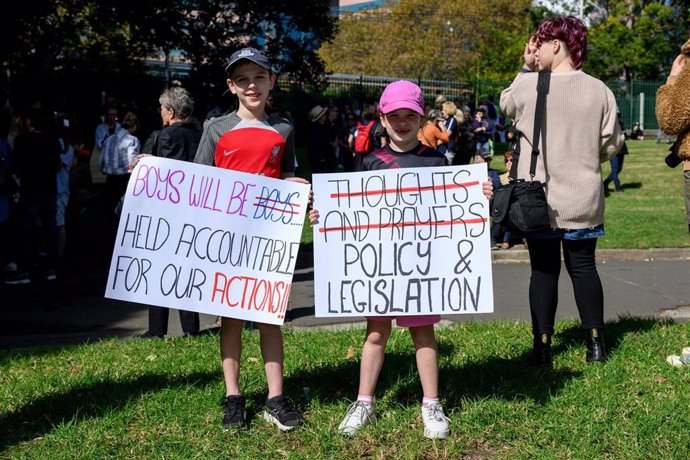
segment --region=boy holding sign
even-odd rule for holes
[[[374,396],[375,387],[383,364],[386,345],[392,331],[392,319],[396,320],[398,326],[408,327],[416,350],[417,366],[423,391],[422,416],[424,423],[424,435],[429,438],[446,438],[449,433],[449,422],[439,401],[438,392],[439,359],[434,324],[440,321],[440,315],[418,315],[414,316],[390,316],[368,317],[366,337],[363,347],[360,368],[359,390],[357,399],[350,407],[338,430],[345,435],[354,435],[365,425],[375,421]],[[380,119],[390,139],[387,145],[365,157],[362,164],[362,171],[369,171],[399,168],[435,167],[448,165],[444,154],[420,143],[417,136],[424,118],[424,99],[421,89],[412,82],[402,80],[391,83],[385,89],[379,101]],[[487,180],[481,185],[484,194],[489,200],[493,193],[491,181]],[[320,216],[317,210],[311,210],[310,220],[313,226]]]
[[[227,83],[229,90],[239,99],[239,108],[230,114],[212,119],[205,127],[194,161],[202,164],[309,184],[306,180],[294,176],[294,132],[292,126],[280,118],[268,115],[265,110],[267,99],[276,79],[267,57],[261,52],[253,48],[245,48],[233,53],[226,69],[228,76]],[[264,418],[274,424],[282,431],[289,431],[304,423],[302,415],[295,410],[283,395],[283,344],[280,326],[258,323],[261,350],[264,363],[268,387]],[[222,366],[227,395],[221,401],[224,411],[223,428],[247,429],[247,420],[244,398],[241,394],[239,386],[240,361],[242,344],[241,337],[244,320],[222,317],[220,336]]]

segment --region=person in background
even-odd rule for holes
[[[635,123],[632,128],[631,130],[630,137],[631,140],[644,140],[644,132],[641,128],[639,123]]]
[[[333,149],[333,132],[328,121],[328,108],[320,105],[315,105],[308,114],[311,123],[310,124],[307,143],[307,153],[312,173],[331,173],[336,171],[336,160],[335,153]]]
[[[491,133],[488,120],[486,118],[486,110],[483,106],[478,108],[475,114],[475,118],[472,124],[473,133],[476,141],[476,152],[486,151],[493,155],[493,152],[491,138]]]
[[[354,171],[354,158],[351,144],[350,143],[351,136],[354,136],[356,131],[356,116],[352,113],[347,113],[344,125],[338,134],[338,143],[340,155],[340,159],[342,167],[345,172],[350,172]]]
[[[422,127],[418,130],[417,138],[422,144],[427,146],[436,150],[439,145],[449,143],[449,133],[446,129],[445,120],[442,115],[434,109],[431,109],[426,115],[426,120]]]
[[[610,159],[610,172],[604,181],[604,185],[605,193],[609,193],[608,185],[613,182],[615,192],[622,192],[623,190],[620,180],[619,175],[622,171],[625,157],[628,153],[627,145],[624,143],[619,152]],[[621,130],[625,135],[625,130],[621,117],[620,110],[617,115]]]
[[[498,243],[500,240],[500,244],[493,245],[491,249],[510,249],[512,244],[513,234],[511,230],[503,227],[499,224],[492,224],[491,230],[492,234],[492,241]],[[509,174],[512,167],[514,153],[511,149],[504,153],[504,164],[507,171],[499,176],[500,185],[507,185],[509,182]],[[526,250],[528,246],[526,239],[522,237],[522,244]],[[512,133],[512,139],[514,139],[514,131],[508,131],[508,134]]]
[[[10,108],[6,106],[0,109],[0,219],[0,266],[5,272],[10,273],[16,272],[17,268],[14,257],[14,237],[11,224],[12,210],[14,203],[14,196],[17,191],[17,185],[14,181],[13,150],[7,139],[9,132],[12,117],[12,113]]]
[[[581,70],[587,50],[587,26],[574,16],[557,16],[543,20],[524,48],[524,66],[510,86],[501,93],[500,104],[503,111],[512,120],[519,133],[520,151],[531,152],[537,94],[538,71],[550,71],[550,88],[547,96],[540,146],[535,179],[544,183],[549,210],[551,229],[526,234],[531,266],[529,298],[532,321],[534,363],[538,366],[552,367],[551,343],[558,301],[558,283],[561,267],[561,247],[566,268],[572,281],[575,298],[586,340],[586,362],[603,362],[607,356],[603,334],[604,320],[604,305],[602,284],[597,270],[595,253],[598,238],[604,235],[604,191],[601,176],[601,163],[607,161],[620,150],[625,140],[617,119],[617,105],[614,95],[604,83]],[[530,180],[530,155],[524,155],[528,160],[518,162],[517,179]]]
[[[101,158],[106,139],[110,136],[114,135],[120,131],[122,127],[118,119],[118,111],[115,105],[111,101],[106,107],[103,117],[103,121],[95,128],[94,145],[90,160],[91,165],[90,174],[92,183],[101,184],[106,182],[106,176],[102,173],[101,162]]]
[[[385,131],[381,125],[377,118],[377,109],[375,104],[368,103],[363,106],[359,121],[355,119],[355,128],[348,140],[352,152],[355,171],[360,171],[362,166],[363,159],[373,151],[379,148],[387,142]],[[365,149],[360,141],[357,146],[358,134],[360,131],[365,134],[368,130],[368,141]]]
[[[139,122],[137,116],[129,111],[124,118],[121,129],[114,135],[108,137],[105,142],[100,160],[100,169],[106,177],[104,192],[104,214],[108,220],[112,221],[113,236],[117,229],[119,218],[114,212],[115,208],[126,191],[130,175],[128,168],[130,164],[141,151],[141,145],[139,139],[134,134],[139,130]]]
[[[56,279],[58,240],[56,221],[56,199],[57,187],[56,175],[60,168],[60,155],[62,150],[53,126],[52,114],[41,108],[32,108],[24,118],[24,131],[14,139],[14,162],[15,172],[19,179],[19,199],[17,205],[17,232],[18,270],[16,275],[6,278],[5,284],[30,284],[33,278],[39,275],[50,281]],[[40,235],[46,246],[47,256],[44,267],[39,267],[39,272],[34,271],[34,267],[38,266],[36,238],[36,224],[40,220]]]
[[[690,105],[690,66],[687,62],[690,58],[690,39],[681,46],[680,53],[674,60],[666,84],[657,89],[656,105],[655,109],[660,128],[666,135],[673,134],[678,136],[673,148],[675,154],[669,155],[675,158],[675,162],[683,162],[684,184],[684,194],[686,210],[686,221],[690,233],[690,113],[688,109]]]
[[[72,144],[69,120],[65,119],[60,130],[59,140],[61,148],[61,152],[60,156],[61,162],[60,168],[57,174],[56,222],[58,234],[58,245],[57,256],[60,264],[64,264],[65,251],[67,240],[66,213],[69,202],[70,194],[70,172],[72,167],[75,162],[75,151]]]
[[[471,110],[469,106],[466,105],[462,107],[463,122],[459,124],[459,129],[455,149],[455,155],[452,164],[455,165],[466,165],[470,163],[476,152],[476,141],[473,130],[473,119]]]
[[[447,101],[442,104],[442,108],[441,112],[444,118],[444,123],[446,130],[448,133],[449,140],[447,144],[443,144],[443,148],[438,150],[446,155],[450,164],[452,164],[454,156],[455,156],[456,142],[459,130],[459,125],[456,118],[458,110],[454,102],[450,101]]]
[[[186,89],[180,86],[174,86],[162,92],[159,98],[161,121],[163,127],[158,133],[154,132],[146,143],[146,150],[150,150],[139,155],[130,165],[130,172],[139,160],[147,155],[151,155],[184,161],[192,161],[198,147],[202,133],[201,124],[193,117],[194,105],[194,100]],[[170,309],[165,307],[149,306],[149,329],[136,337],[140,338],[162,338],[167,335]],[[181,327],[184,335],[197,335],[200,330],[200,321],[198,312],[179,310],[179,314]]]

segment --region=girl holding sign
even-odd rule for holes
[[[364,426],[375,421],[374,391],[384,360],[386,345],[391,333],[393,318],[401,327],[408,327],[416,350],[416,362],[423,390],[422,413],[424,424],[424,435],[429,438],[446,438],[449,433],[449,422],[439,401],[438,392],[439,361],[438,348],[435,337],[434,324],[440,321],[440,315],[419,315],[421,316],[367,317],[367,329],[360,366],[359,393],[356,401],[349,408],[337,431],[347,435],[354,435]],[[386,146],[367,155],[363,160],[362,171],[369,171],[396,168],[447,166],[445,155],[419,142],[417,135],[424,118],[424,99],[421,89],[412,82],[401,80],[387,85],[380,99],[379,106],[381,123],[386,130],[390,141]],[[490,200],[493,194],[492,184],[488,180],[482,184],[485,196]],[[317,223],[320,214],[315,209],[309,212],[312,226]]]

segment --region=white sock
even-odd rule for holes
[[[431,398],[423,397],[423,406],[426,407],[433,404],[439,404],[439,398]]]
[[[374,400],[373,396],[365,395],[358,395],[357,400],[366,404],[372,407],[373,409],[374,405]]]

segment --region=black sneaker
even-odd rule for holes
[[[247,415],[245,407],[245,400],[244,396],[238,395],[233,395],[222,398],[221,403],[224,414],[222,422],[223,428],[226,431],[232,429],[242,430],[248,428],[247,421]]]
[[[281,395],[269,399],[266,401],[264,414],[264,419],[274,424],[282,431],[289,431],[304,424],[304,420],[301,414],[292,407],[286,398]]]

